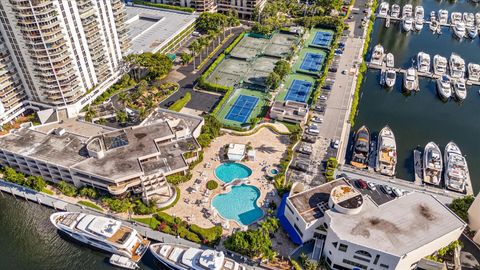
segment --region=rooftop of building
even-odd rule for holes
[[[49,133],[54,130],[58,128],[62,128],[69,132],[85,137],[90,137],[105,133],[115,129],[105,126],[83,121],[76,118],[69,118],[58,121],[38,126],[34,126],[33,128],[43,133]]]
[[[371,247],[384,252],[396,255],[401,256],[419,248],[453,231],[464,227],[465,223],[452,212],[443,204],[431,195],[418,192],[413,192],[386,203],[378,206],[370,200],[365,200],[362,210],[357,214],[349,215],[340,213],[333,210],[327,211],[325,214],[329,216],[331,221],[329,225],[330,229],[335,232],[340,239],[362,246]]]
[[[168,110],[160,108],[157,108],[148,118],[143,124],[146,125],[151,124],[157,122],[163,122],[168,121],[172,123],[180,122],[178,121],[183,119],[183,122],[192,132],[200,126],[204,121],[202,117],[181,113]]]
[[[132,53],[152,52],[156,52],[170,40],[187,27],[195,22],[198,15],[183,12],[168,10],[136,5],[131,6],[127,4],[126,9],[127,16],[126,20],[132,40]]]

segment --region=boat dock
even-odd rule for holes
[[[383,71],[385,71],[388,69],[391,69],[398,73],[404,74],[406,73],[406,69],[400,68],[387,68],[385,64],[379,65],[368,62],[367,65],[368,68],[375,69]],[[431,72],[427,73],[423,72],[419,72],[417,69],[417,73],[419,77],[423,77],[433,79],[437,79],[441,77],[441,75],[436,75]],[[474,81],[466,79],[465,82],[468,85],[473,85],[480,86],[480,81]]]
[[[415,184],[420,185],[421,185],[423,181],[422,160],[422,152],[419,150],[415,149],[413,152],[414,160],[414,168],[415,180]]]
[[[376,18],[380,18],[388,20],[392,22],[399,22],[403,21],[403,18],[401,17],[393,17],[389,15],[385,16],[378,13],[375,14]],[[439,21],[439,25],[445,27],[451,27],[454,26],[450,23],[440,23]],[[430,25],[431,23],[431,21],[424,19],[424,24]]]

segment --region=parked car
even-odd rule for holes
[[[314,111],[321,112],[325,112],[325,107],[323,106],[317,106],[319,105],[315,106]]]
[[[332,148],[337,149],[339,148],[339,143],[340,143],[338,139],[337,139],[333,141],[332,142]]]
[[[367,184],[370,190],[375,191],[376,190],[376,186],[373,182],[369,182],[368,180]]]
[[[393,194],[392,188],[390,186],[386,185],[382,185],[381,187],[382,191],[386,194],[391,195]]]
[[[312,120],[312,122],[319,123],[323,123],[323,118],[317,117],[313,117]]]
[[[329,67],[328,71],[331,72],[336,72],[339,70],[335,67]]]
[[[331,90],[332,88],[332,86],[330,85],[326,85],[322,86],[322,89],[327,90]]]
[[[315,143],[317,138],[318,137],[313,136],[305,135],[302,137],[302,141],[310,143]]]
[[[393,188],[392,190],[394,195],[397,197],[400,197],[404,195],[404,193],[401,189],[397,188]]]
[[[174,101],[170,101],[166,103],[165,106],[165,107],[169,107],[173,105],[174,103]]]
[[[368,187],[367,183],[365,181],[361,179],[357,179],[356,182],[357,186],[362,189],[367,189]]]
[[[327,96],[323,95],[322,94],[319,98],[319,100],[322,100],[326,101],[328,99]]]

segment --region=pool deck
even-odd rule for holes
[[[241,143],[246,144],[251,141],[251,146],[256,150],[256,160],[252,161],[240,162],[252,169],[252,174],[249,178],[250,184],[259,188],[261,193],[257,203],[265,211],[266,200],[273,200],[279,205],[281,199],[277,196],[271,196],[268,194],[274,194],[275,190],[273,183],[265,178],[265,172],[261,163],[264,162],[269,166],[277,165],[287,148],[288,142],[288,136],[284,135],[278,135],[265,128],[252,135],[248,136],[238,136],[227,134],[221,136],[212,141],[211,146],[204,151],[204,159],[192,172],[193,176],[191,181],[179,185],[181,192],[181,197],[177,204],[165,212],[175,215],[203,227],[210,227],[216,224],[224,224],[227,222],[218,215],[215,217],[206,218],[201,210],[204,208],[211,210],[211,201],[213,197],[220,193],[229,192],[223,188],[223,182],[219,180],[215,177],[214,170],[221,163],[218,157],[223,146],[230,143]],[[205,195],[206,187],[206,182],[210,180],[215,180],[219,183],[219,187],[215,190],[211,191],[209,195]],[[235,228],[242,228],[234,221],[229,221],[229,229],[224,229],[224,234],[227,235],[231,234]],[[201,179],[201,183],[197,192],[190,192],[192,187],[197,179]],[[184,200],[189,199],[189,204]],[[195,203],[203,201],[203,203]]]

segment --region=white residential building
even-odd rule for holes
[[[285,212],[280,218],[282,224],[294,241],[301,242],[315,240],[314,254],[322,254],[330,268],[339,270],[350,269],[415,269],[420,260],[458,239],[467,225],[447,207],[431,195],[418,192],[412,192],[401,197],[388,200],[374,200],[369,195],[364,195],[347,181],[342,178],[304,191],[303,185],[297,184],[292,187],[291,193],[284,203],[285,207],[279,206]]]
[[[84,99],[87,92],[94,89],[97,96],[115,81],[122,66],[122,57],[128,50],[130,45],[125,24],[125,11],[123,2],[119,0],[6,0],[0,2],[0,31],[4,41],[4,45],[9,54],[18,74],[29,103],[43,107],[69,107],[69,112],[75,113],[83,107],[88,100]]]

